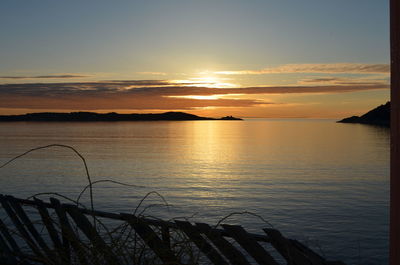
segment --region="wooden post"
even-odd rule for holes
[[[400,264],[400,145],[400,114],[399,110],[400,106],[400,0],[390,0],[390,31],[391,35],[390,39],[391,45],[391,152],[390,195],[390,265],[396,265]]]

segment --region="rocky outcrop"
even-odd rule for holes
[[[389,127],[390,125],[390,101],[385,104],[380,106],[372,110],[361,116],[354,116],[343,119],[337,122],[344,123],[352,123],[369,124],[374,125],[385,126]]]

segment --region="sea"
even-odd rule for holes
[[[76,200],[88,182],[83,158],[86,162],[93,187],[94,207],[99,210],[115,212],[135,212],[161,219],[186,218],[193,222],[204,222],[214,225],[221,221],[230,224],[241,224],[249,231],[262,234],[262,228],[273,226],[287,237],[299,240],[330,260],[341,260],[349,264],[386,264],[388,259],[389,201],[389,158],[390,140],[388,128],[357,124],[342,124],[330,119],[246,119],[242,121],[179,121],[133,122],[18,122],[0,123],[0,165],[33,148],[56,144],[73,147],[78,153],[67,147],[54,146],[30,152],[0,169],[0,193],[25,198],[35,194],[45,200],[52,195],[45,193],[57,193]],[[87,189],[81,199],[82,203],[89,204],[89,194]]]

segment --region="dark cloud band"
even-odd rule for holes
[[[389,85],[382,82],[368,82],[339,85],[293,86],[276,86],[229,88],[215,88],[182,84],[173,84],[164,80],[119,80],[115,81],[91,82],[41,83],[11,84],[0,84],[0,108],[19,108],[92,109],[186,109],[202,107],[244,107],[269,103],[260,100],[246,99],[245,95],[312,93],[338,93],[353,92],[369,90],[388,89]],[[179,96],[191,96],[232,95],[237,94],[243,95],[238,99],[217,98],[213,100],[175,97]]]

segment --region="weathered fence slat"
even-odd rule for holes
[[[67,262],[70,263],[71,261],[71,257],[70,244],[75,252],[81,264],[89,264],[85,256],[86,251],[85,251],[77,237],[72,229],[71,225],[69,223],[68,218],[66,214],[59,201],[54,198],[50,198],[50,202],[51,202],[59,219],[60,224],[62,233],[63,243],[65,253],[65,257],[67,257]]]
[[[238,250],[216,230],[211,228],[208,224],[202,223],[196,223],[196,225],[203,233],[220,251],[233,265],[250,265],[250,264],[246,259],[242,253]]]
[[[271,243],[274,247],[287,261],[289,265],[292,264],[295,258],[297,253],[294,253],[293,248],[290,241],[283,237],[279,231],[274,229],[269,229],[267,228],[262,230],[271,238]],[[300,257],[301,260],[297,260],[298,265],[303,264],[303,257]]]
[[[209,259],[213,264],[218,265],[226,265],[228,264],[224,259],[201,235],[196,229],[196,227],[192,226],[189,222],[185,221],[180,221],[176,220],[175,222],[178,226],[196,245]]]
[[[161,227],[161,231],[162,239],[164,242],[168,247],[169,248],[171,248],[171,238],[170,234],[169,227],[165,225],[162,225]]]
[[[3,238],[3,237],[0,233],[0,253],[2,253],[4,249],[4,252],[8,253],[12,251],[11,250],[4,239]]]
[[[19,232],[33,252],[39,257],[41,257],[44,259],[46,258],[41,252],[29,234],[26,230],[21,222],[18,218],[14,211],[12,209],[8,202],[3,195],[0,195],[0,202],[2,206]]]
[[[63,263],[67,263],[67,258],[65,255],[62,244],[58,235],[58,233],[53,223],[54,222],[51,218],[46,207],[44,205],[43,201],[36,198],[33,199],[36,203],[36,207],[47,230],[51,240],[52,240],[55,251],[56,250],[60,257]]]
[[[130,224],[139,235],[154,252],[165,264],[180,264],[177,258],[164,241],[160,239],[157,235],[149,226],[149,225],[144,222],[135,216],[134,215],[122,214],[121,216]]]
[[[8,243],[13,251],[13,252],[18,253],[20,252],[20,248],[19,247],[12,236],[11,235],[7,227],[0,218],[0,231],[3,235],[5,239]]]
[[[81,213],[79,211],[76,206],[70,206],[65,208],[68,214],[74,219],[75,223],[92,243],[98,253],[102,253],[104,258],[107,262],[107,264],[118,264],[118,259],[112,251],[98,234],[96,230],[85,216]]]
[[[44,252],[47,255],[45,256],[51,259],[49,260],[56,260],[53,258],[55,258],[54,254],[49,248],[34,226],[30,219],[28,217],[25,212],[22,208],[21,205],[16,202],[15,201],[12,196],[8,196],[8,201],[11,206],[12,207],[19,218],[28,230],[40,247]]]
[[[0,234],[0,263],[8,265],[9,264],[17,264],[17,261],[15,257],[12,253],[11,249],[9,247],[6,242]]]
[[[241,226],[235,225],[229,225],[223,224],[222,227],[241,245],[259,264],[266,265],[279,265],[274,259],[261,245],[257,243],[257,241],[250,237],[247,233]]]
[[[288,240],[291,244],[292,246],[293,252],[297,254],[296,257],[298,257],[302,256],[303,264],[308,264],[310,263],[305,263],[308,261],[307,260],[313,264],[320,265],[325,265],[326,263],[324,259],[319,255],[296,240]]]

